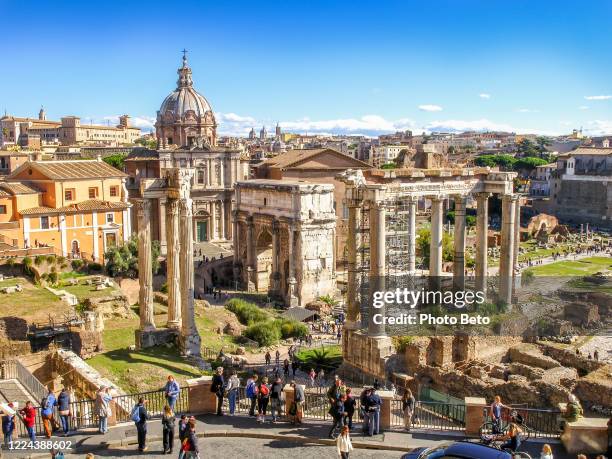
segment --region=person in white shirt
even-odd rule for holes
[[[343,426],[341,433],[336,440],[336,444],[339,457],[342,459],[349,459],[349,454],[353,449],[350,437],[349,430],[349,426]]]
[[[226,388],[229,405],[229,410],[230,416],[233,416],[235,411],[236,406],[236,402],[240,385],[240,381],[236,373],[236,371],[232,371],[231,376],[229,380]]]
[[[541,452],[540,459],[553,459],[553,455],[551,446],[548,444],[544,444]]]

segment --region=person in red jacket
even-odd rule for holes
[[[23,421],[26,427],[29,437],[33,443],[36,441],[35,426],[36,413],[36,409],[32,405],[31,401],[27,401],[24,407],[20,412],[21,416],[23,417]]]

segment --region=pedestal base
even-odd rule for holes
[[[179,337],[179,347],[180,351],[183,356],[192,356],[197,357],[201,356],[201,336],[197,332],[186,335],[181,334]]]
[[[163,329],[139,330],[135,330],[135,344],[137,349],[143,349],[170,343],[175,345],[177,341],[178,331],[174,329],[162,328]]]

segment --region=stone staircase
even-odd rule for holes
[[[39,403],[19,381],[15,379],[10,379],[6,380],[0,380],[0,398],[0,402],[6,402],[7,399],[12,402],[18,402],[20,407],[24,406],[26,401],[31,401],[35,406]]]

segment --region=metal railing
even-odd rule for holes
[[[127,422],[131,422],[131,414],[132,410],[141,397],[146,401],[145,406],[148,413],[152,418],[159,418],[162,416],[164,407],[167,403],[167,399],[163,390],[151,391],[142,393],[116,396],[113,399],[115,403],[115,414],[117,423]],[[183,414],[189,412],[188,387],[182,387],[176,400],[174,414]]]
[[[17,360],[10,360],[5,362],[4,379],[17,379],[22,385],[38,403],[48,394],[48,390],[22,363]]]
[[[511,409],[502,409],[502,429],[508,425],[509,421],[509,415],[511,411],[515,411],[523,418],[523,429],[530,438],[555,438],[560,435],[561,413],[559,410],[554,410],[538,409],[522,407],[513,406]],[[489,409],[485,409],[483,415],[483,425],[492,422]],[[484,433],[492,433],[485,429]]]
[[[420,401],[416,403],[411,426],[429,430],[444,431],[463,430],[465,427],[465,404],[454,404],[435,402],[424,402]],[[401,419],[403,426],[403,414],[402,412]],[[401,410],[401,399],[399,407]]]

